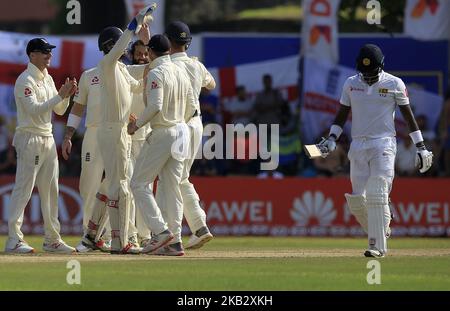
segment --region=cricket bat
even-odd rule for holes
[[[319,145],[320,144],[317,144],[313,145],[304,145],[304,149],[306,153],[307,156],[311,159],[317,158],[320,157],[325,157],[328,155],[328,151],[327,147]]]

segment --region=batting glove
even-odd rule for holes
[[[424,173],[430,169],[432,165],[433,161],[433,153],[427,150],[423,142],[418,146],[418,149],[416,155],[416,165],[419,169],[419,173]]]
[[[319,142],[318,146],[321,151],[323,159],[324,158],[325,158],[332,152],[336,149],[336,140],[334,136],[332,135],[325,138],[323,137],[321,141]]]

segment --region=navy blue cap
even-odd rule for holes
[[[166,29],[166,34],[170,40],[172,40],[178,43],[187,44],[185,43],[190,43],[192,39],[189,27],[184,23],[180,21],[174,21],[169,24]]]
[[[166,36],[161,34],[157,34],[157,35],[152,36],[148,44],[149,48],[156,52],[162,53],[167,52],[169,51],[171,46],[169,40]]]
[[[35,38],[31,40],[30,40],[27,45],[26,50],[27,55],[30,55],[31,52],[50,52],[53,48],[57,47],[55,46],[50,44],[43,38]]]

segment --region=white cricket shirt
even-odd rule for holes
[[[81,105],[87,106],[86,119],[86,127],[97,127],[101,124],[103,117],[103,110],[102,103],[100,100],[100,81],[98,68],[96,67],[90,69],[83,72],[80,78],[77,91],[75,95],[73,101]]]
[[[103,121],[109,123],[122,123],[124,126],[128,124],[132,99],[131,92],[143,92],[143,84],[142,80],[138,81],[131,76],[128,71],[126,65],[119,61],[132,37],[134,35],[130,30],[126,29],[109,53],[102,58],[98,66],[100,78],[100,98],[104,108]],[[146,66],[142,65],[142,72]]]
[[[34,65],[29,63],[26,70],[20,75],[16,81],[14,89],[14,93],[17,110],[17,126],[15,130],[29,132],[43,136],[52,136],[52,110],[59,115],[64,114],[69,104],[69,98],[63,99],[59,96],[52,78],[48,73],[47,69],[41,71]]]
[[[130,112],[138,116],[144,111],[145,107],[144,100],[144,96],[143,92],[135,92],[131,94],[132,98],[132,102]],[[131,136],[133,141],[141,140],[145,140],[146,136],[151,132],[151,128],[149,123],[140,128]],[[128,65],[127,68],[132,77],[138,80],[143,80],[143,69],[147,65]]]
[[[189,120],[195,111],[195,105],[196,101],[192,89],[190,80],[185,71],[173,63],[169,55],[165,55],[157,58],[149,64],[152,69],[148,74],[145,90],[145,101],[146,107],[142,114],[138,117],[136,124],[139,128],[150,121],[152,129],[161,128],[168,128]]]
[[[396,135],[394,119],[395,115],[395,110],[397,105],[408,105],[409,101],[407,91],[405,85],[401,79],[383,71],[381,74],[378,82],[370,86],[361,79],[360,75],[355,75],[348,78],[344,84],[340,104],[351,107],[352,119],[351,134],[352,138],[372,138],[393,137]]]
[[[171,55],[171,59],[176,65],[185,70],[189,77],[193,89],[193,93],[196,100],[196,108],[200,115],[200,106],[199,99],[201,88],[209,85],[214,79],[212,76],[202,63],[195,58],[189,58],[185,52],[181,52],[179,53],[175,53]]]

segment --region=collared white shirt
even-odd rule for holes
[[[148,74],[145,89],[146,108],[138,118],[137,125],[139,128],[148,122],[150,122],[152,129],[161,128],[168,128],[187,121],[190,119],[195,111],[195,106],[196,100],[193,94],[190,80],[185,71],[173,63],[169,55],[165,55],[157,58],[149,65],[152,69]]]
[[[409,101],[406,87],[401,79],[383,71],[380,75],[378,82],[370,86],[358,75],[351,76],[346,81],[344,85],[340,102],[343,105],[351,107],[352,117],[352,127],[351,132],[352,138],[372,138],[393,137],[396,135],[394,119],[395,115],[395,110],[397,105],[408,105]]]
[[[81,105],[87,106],[86,119],[86,127],[97,127],[102,123],[104,108],[100,99],[100,84],[99,71],[97,67],[94,67],[83,72],[80,78],[78,85],[78,89],[75,95],[73,101]]]
[[[15,100],[17,108],[17,125],[16,130],[29,132],[43,136],[52,136],[52,110],[59,115],[63,115],[69,104],[69,97],[63,100],[59,95],[52,78],[48,73],[47,68],[43,71],[39,70],[35,65],[29,63],[26,70],[20,75],[16,81],[14,89]]]

